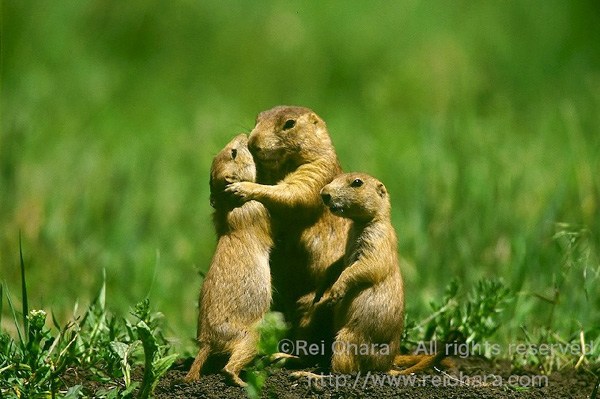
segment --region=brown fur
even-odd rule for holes
[[[257,164],[259,184],[247,182],[233,183],[226,190],[245,200],[255,200],[265,204],[272,216],[275,244],[271,257],[271,269],[275,291],[274,295],[275,309],[284,311],[294,330],[296,338],[307,339],[314,342],[333,337],[330,310],[316,311],[312,304],[316,288],[328,278],[329,269],[342,259],[349,225],[347,220],[333,216],[324,206],[319,195],[321,188],[342,171],[330,139],[325,122],[310,109],[301,107],[279,106],[259,114],[254,128],[249,137],[249,147]]]
[[[199,317],[198,332],[199,352],[185,380],[191,381],[199,379],[203,364],[211,354],[230,354],[229,360],[223,370],[236,385],[246,385],[239,377],[239,371],[255,357],[258,340],[257,325],[268,310],[271,302],[271,281],[269,267],[269,254],[272,244],[269,216],[264,206],[256,201],[250,201],[240,206],[237,200],[222,191],[227,184],[240,181],[254,181],[256,176],[255,164],[247,146],[247,137],[243,134],[236,137],[214,158],[211,170],[211,204],[215,207],[214,220],[218,241],[210,267],[203,283],[199,299]]]
[[[425,370],[439,362],[444,353],[433,355],[397,355],[399,348],[404,316],[404,293],[397,252],[397,238],[390,218],[391,206],[388,193],[384,185],[376,179],[363,173],[348,173],[339,176],[323,188],[320,195],[333,214],[353,220],[348,238],[344,260],[345,268],[320,303],[335,303],[336,344],[341,349],[347,348],[352,350],[335,350],[332,359],[332,371],[346,374],[361,371],[385,371],[391,374],[408,374]],[[392,370],[392,366],[409,368],[401,371]],[[368,353],[360,353],[361,348]]]
[[[339,176],[321,190],[321,194],[324,202],[334,214],[353,221],[348,238],[344,260],[345,268],[321,302],[335,303],[336,348],[332,358],[332,371],[342,373],[353,373],[364,370],[379,371],[390,371],[399,348],[404,316],[404,300],[403,285],[397,253],[397,238],[390,219],[390,200],[386,189],[381,182],[365,174],[352,173]]]

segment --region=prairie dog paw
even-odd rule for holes
[[[322,297],[318,299],[318,304],[328,304],[333,305],[340,301],[343,297],[345,293],[345,287],[340,284],[334,284],[331,289],[325,292]]]
[[[230,184],[225,187],[225,192],[231,193],[236,197],[244,201],[248,201],[252,199],[252,188],[255,183],[247,182],[236,182]]]
[[[334,304],[340,301],[343,297],[345,293],[345,287],[340,284],[334,284],[331,289],[328,296],[328,301],[333,304]]]

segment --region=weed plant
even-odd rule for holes
[[[149,299],[139,302],[131,312],[133,320],[116,317],[106,309],[106,286],[104,281],[96,299],[83,314],[61,327],[53,316],[53,327],[47,327],[47,313],[42,310],[27,310],[26,281],[22,262],[23,283],[22,290],[23,313],[19,314],[14,307],[10,294],[6,293],[18,338],[14,338],[4,330],[0,331],[0,396],[8,398],[52,397],[63,396],[67,398],[89,397],[108,398],[149,398],[161,375],[166,372],[179,355],[168,353],[171,347],[161,332],[161,315],[150,311]],[[132,380],[132,368],[143,368],[143,377],[137,381]],[[70,376],[82,374],[84,381]],[[94,380],[97,384],[90,385]]]

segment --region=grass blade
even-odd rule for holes
[[[22,310],[24,331],[26,339],[28,340],[29,334],[29,323],[27,317],[29,313],[28,306],[28,300],[26,284],[25,271],[25,267],[23,258],[21,232],[19,232],[19,254],[20,262],[22,294]]]
[[[3,307],[3,284],[0,284],[0,326],[2,325],[2,321]]]
[[[15,309],[11,299],[10,293],[7,286],[7,298],[8,304],[12,314],[15,326],[16,329],[18,334],[19,340],[22,345],[23,343],[24,345],[23,334],[21,330],[20,324],[17,317]]]
[[[103,268],[102,275],[103,276],[102,285],[100,291],[98,295],[98,303],[103,314],[104,312],[105,314],[106,298],[106,270],[107,269]]]

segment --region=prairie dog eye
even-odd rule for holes
[[[235,148],[231,150],[231,156],[234,161],[237,156],[237,148],[236,150]]]
[[[288,130],[294,127],[296,123],[296,121],[292,119],[290,119],[286,121],[283,126],[283,130]]]
[[[363,181],[360,179],[356,179],[351,183],[351,187],[359,187],[363,185]]]

